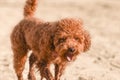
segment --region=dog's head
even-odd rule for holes
[[[52,47],[53,47],[55,52],[63,59],[67,61],[70,61],[75,60],[76,56],[82,52],[84,52],[88,50],[90,46],[91,43],[90,38],[90,37],[87,31],[84,30],[82,26],[82,22],[80,20],[72,19],[64,19],[60,21],[58,21],[58,23],[56,27],[57,28],[55,33],[54,34],[52,42]]]

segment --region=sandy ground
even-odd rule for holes
[[[45,20],[49,21],[53,21],[66,17],[71,17],[80,18],[84,21],[84,25],[86,29],[90,32],[92,39],[92,45],[90,51],[84,54],[82,54],[78,57],[76,61],[69,65],[66,70],[64,75],[63,75],[61,80],[120,80],[120,0],[40,0],[39,3],[38,10],[37,8],[36,16]],[[13,55],[10,46],[10,41],[9,37],[12,30],[14,26],[17,23],[23,18],[23,8],[25,1],[26,0],[0,0],[0,80],[17,80],[13,67],[13,61],[12,63]],[[25,80],[27,80],[28,64],[26,64],[26,68],[24,72],[24,76]],[[37,78],[39,78],[39,76],[37,73]]]

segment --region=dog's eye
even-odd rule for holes
[[[79,38],[77,37],[75,37],[75,40],[79,40]]]
[[[77,37],[75,37],[75,40],[81,42],[81,40]]]
[[[58,43],[62,43],[67,39],[65,38],[60,38],[58,42]]]

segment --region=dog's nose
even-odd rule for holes
[[[68,48],[69,53],[70,52],[74,52],[76,50],[73,48]]]

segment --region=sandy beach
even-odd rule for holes
[[[79,18],[83,21],[85,29],[86,29],[90,32],[92,41],[92,45],[89,51],[78,56],[77,60],[75,62],[71,63],[67,67],[61,80],[120,80],[120,0],[39,0],[38,8],[37,9],[36,13],[36,17],[48,21],[53,21],[68,17]],[[23,19],[23,8],[26,0],[0,0],[0,80],[17,80],[13,67],[13,54],[11,49],[10,38],[10,34],[15,25],[22,19]],[[27,61],[23,75],[24,75],[24,80],[27,80],[28,68],[28,61]],[[36,70],[36,74],[37,80],[40,80],[39,74]]]

